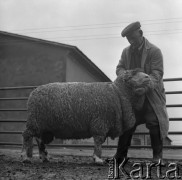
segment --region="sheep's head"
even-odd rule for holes
[[[130,99],[134,108],[135,109],[140,110],[143,106],[145,98],[145,94],[147,87],[148,83],[150,82],[150,78],[149,75],[145,74],[142,69],[137,68],[137,69],[132,70],[128,70],[124,71],[121,75],[118,76],[115,82],[121,87],[123,87],[124,85],[126,92],[127,90],[127,94],[129,94]]]
[[[143,70],[137,68],[137,69],[132,70],[128,70],[124,72],[123,77],[126,84],[126,85],[131,87],[131,88],[136,90],[140,89],[144,89],[148,88],[146,87],[149,82],[150,82],[150,78],[148,74],[147,76],[147,74],[143,72]]]

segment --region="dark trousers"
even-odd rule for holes
[[[124,134],[119,137],[117,152],[116,153],[115,158],[122,158],[127,157],[128,149],[131,144],[132,136],[135,131],[137,126],[145,123],[147,128],[149,129],[150,136],[151,140],[151,144],[153,151],[153,158],[156,159],[162,158],[162,141],[160,135],[160,129],[158,119],[154,111],[147,98],[146,97],[143,108],[141,111],[136,111],[135,114],[136,118],[136,122],[135,126],[131,129],[127,130]]]

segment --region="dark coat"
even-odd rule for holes
[[[160,127],[161,137],[164,138],[167,136],[169,127],[169,120],[166,108],[166,102],[165,91],[163,83],[163,57],[160,49],[154,45],[150,43],[147,39],[144,38],[144,46],[142,54],[141,64],[141,68],[143,69],[146,74],[150,75],[152,82],[149,88],[153,90],[147,91],[146,95],[158,118]],[[117,75],[121,74],[124,70],[128,70],[130,69],[131,55],[130,50],[131,52],[130,45],[123,50],[118,66],[117,64],[116,73]]]

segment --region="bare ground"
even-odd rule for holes
[[[50,154],[51,158],[49,163],[42,163],[39,159],[37,154],[34,154],[33,163],[29,164],[22,163],[21,160],[19,151],[14,151],[0,150],[0,180],[57,180],[55,179],[63,180],[103,180],[108,179],[109,166],[106,164],[102,166],[94,164],[91,156],[66,155],[51,152]],[[142,177],[146,176],[146,168],[145,164],[146,160],[138,159],[131,159],[124,168],[128,172],[132,172],[130,171],[134,169],[132,165],[136,162],[143,161],[143,175]],[[174,171],[170,175],[170,177],[175,176],[175,172],[176,172],[178,176],[182,176],[182,166],[178,164],[178,171]],[[153,168],[151,174],[151,179],[158,179],[157,174],[156,168]],[[174,165],[169,168],[167,164],[166,167],[162,167],[161,175],[165,175],[167,170],[174,168]],[[120,179],[128,179],[123,176],[120,171]],[[164,179],[169,179],[168,177]],[[168,163],[170,162],[165,162]],[[175,179],[177,178],[172,178]]]

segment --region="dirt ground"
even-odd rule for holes
[[[46,179],[44,180],[51,179],[68,180],[77,179],[81,179],[85,180],[90,179],[107,179],[107,175],[108,167],[106,166],[96,166],[92,163],[91,158],[87,157],[83,157],[63,156],[58,157],[58,161],[53,159],[52,159],[50,163],[41,163],[40,161],[36,160],[31,164],[25,164],[21,163],[18,159],[9,157],[5,155],[6,156],[1,156],[0,164],[1,174],[0,172],[1,179],[6,179],[11,180],[9,179],[15,180],[13,179],[22,180],[27,180]]]
[[[51,152],[50,155],[50,162],[46,163],[42,163],[38,156],[37,152],[34,155],[33,162],[30,164],[26,164],[21,162],[20,151],[0,150],[0,180],[58,180],[103,180],[108,179],[109,171],[109,164],[102,165],[104,166],[94,164],[91,156],[70,155],[62,154]],[[146,168],[145,164],[146,160],[138,159],[131,159],[127,163],[124,168],[126,172],[130,172],[134,169],[133,164],[136,162],[142,162],[143,172],[142,178],[137,179],[145,179],[146,173]],[[182,176],[182,166],[178,165],[175,172],[174,170],[170,175],[169,173],[170,177],[176,176]],[[166,161],[166,166],[161,169],[161,175],[166,175],[166,172],[170,169],[174,169],[175,167],[174,165],[169,168],[167,164],[171,163]],[[157,177],[157,168],[153,168],[151,172],[151,179],[161,179]],[[120,175],[120,179],[128,179],[119,171]],[[163,178],[165,179],[169,179],[171,178]],[[172,178],[173,180],[177,178]],[[136,175],[140,173],[134,174]]]

